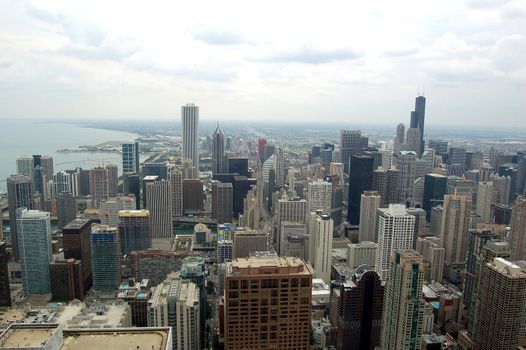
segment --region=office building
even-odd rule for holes
[[[199,317],[200,309],[205,306],[199,305],[199,290],[193,282],[181,279],[177,273],[172,273],[162,283],[158,285],[148,303],[148,312],[147,321],[148,327],[171,327],[172,331],[172,337],[173,349],[182,350],[196,350],[201,349],[200,344],[200,328]]]
[[[93,289],[100,292],[113,292],[119,287],[121,280],[120,244],[117,227],[112,227],[105,225],[98,225],[96,224],[92,226],[90,239],[91,247],[92,275]]]
[[[10,228],[10,233],[14,257],[18,260],[19,253],[17,226],[17,220],[16,209],[23,207],[29,209],[33,209],[33,187],[31,177],[24,175],[12,175],[6,179],[8,195],[8,204]]]
[[[298,257],[308,261],[309,255],[309,238],[307,232],[307,227],[305,223],[283,222],[281,224],[281,237],[282,241],[280,245],[281,249],[278,253],[279,256],[285,256]]]
[[[182,158],[191,160],[194,167],[199,171],[199,137],[198,133],[199,119],[199,107],[192,103],[191,103],[181,107],[182,138]]]
[[[113,226],[117,226],[119,222],[118,213],[122,210],[135,210],[136,206],[136,201],[134,195],[130,194],[131,195],[125,196],[111,197],[107,199],[101,200],[99,210],[100,223],[107,225]]]
[[[333,293],[333,298],[336,298],[336,306],[335,311],[331,310],[331,318],[336,329],[336,349],[360,349],[373,350],[379,346],[380,342],[381,326],[383,307],[384,289],[378,274],[370,267],[366,265],[362,265],[356,270],[351,279],[341,284]]]
[[[140,165],[140,159],[139,155],[140,153],[139,142],[132,143],[122,143],[122,168],[124,174],[129,173],[138,173],[140,170],[139,163]]]
[[[233,188],[232,183],[220,183],[220,182],[213,185],[212,196],[212,213],[212,217],[216,219],[218,223],[231,223],[233,219]]]
[[[169,167],[169,163],[167,162],[154,162],[152,163],[145,163],[142,167],[141,171],[143,177],[152,176],[157,176],[159,179],[166,180],[168,179]]]
[[[390,204],[388,208],[380,208],[377,210],[378,216],[377,220],[378,252],[375,265],[375,269],[378,273],[383,281],[387,279],[389,268],[389,260],[393,251],[401,249],[410,249],[413,244],[415,217],[406,213],[405,205],[399,204]]]
[[[448,150],[448,143],[447,141],[437,140],[429,140],[429,148],[434,149],[437,155],[443,155],[447,154]]]
[[[225,172],[229,174],[237,174],[241,176],[249,176],[248,170],[249,170],[248,162],[248,158],[246,157],[233,156],[229,155],[227,158],[227,162]]]
[[[368,138],[361,135],[361,130],[341,130],[340,135],[340,149],[341,161],[344,165],[344,169],[345,173],[349,173],[350,159],[352,155],[357,155],[361,153],[362,149],[368,147]]]
[[[57,301],[67,301],[75,299],[82,300],[84,299],[84,278],[82,274],[82,264],[80,260],[69,258],[71,259],[57,259],[49,264],[51,287],[52,300]]]
[[[203,195],[203,184],[200,180],[194,179],[183,179],[183,213],[198,213],[204,210]]]
[[[17,229],[19,248],[19,259],[21,267],[23,290],[26,295],[47,293],[51,291],[49,265],[52,259],[50,213],[36,210],[29,210],[20,207],[17,211]]]
[[[496,192],[494,189],[492,182],[479,182],[477,190],[476,209],[476,215],[478,215],[483,223],[493,223],[493,214],[496,203]]]
[[[83,283],[86,290],[90,288],[92,284],[91,246],[90,242],[91,230],[91,222],[86,219],[75,219],[62,229],[63,237],[63,243],[64,259],[74,259],[82,261],[82,274],[84,281]]]
[[[373,242],[377,241],[376,234],[376,228],[377,210],[380,206],[381,201],[381,197],[377,191],[365,191],[361,196],[360,212],[359,231],[359,242],[368,241]]]
[[[76,199],[68,192],[62,192],[57,198],[56,202],[57,212],[57,225],[59,229],[63,229],[70,222],[76,218],[77,209],[76,206]]]
[[[172,212],[172,194],[169,181],[159,180],[146,183],[147,188],[146,191],[146,208],[150,211],[151,229],[151,234],[152,238],[168,238],[172,237],[172,219],[173,221]]]
[[[109,197],[113,197],[117,195],[119,191],[118,190],[118,177],[119,179],[118,170],[118,166],[115,164],[108,164],[104,167],[107,169],[108,179],[108,195]]]
[[[421,341],[423,330],[423,323],[425,308],[425,302],[422,298],[422,292],[424,277],[424,270],[423,257],[415,251],[411,249],[395,249],[391,255],[385,292],[383,307],[383,313],[381,337],[381,348],[387,350],[416,350],[420,349]]]
[[[424,132],[425,114],[426,98],[423,96],[417,96],[415,100],[415,109],[411,113],[410,128],[417,128],[419,131],[420,146],[420,150],[419,154],[423,154],[425,145],[424,140]]]
[[[173,218],[179,217],[183,216],[183,179],[182,172],[178,169],[173,169],[169,174],[169,179],[171,187],[172,195],[172,214]]]
[[[511,216],[511,226],[510,239],[509,239],[512,252],[511,257],[512,261],[522,260],[526,260],[526,196],[519,196],[516,200],[514,204]]]
[[[309,250],[309,260],[315,271],[317,278],[323,279],[325,283],[330,284],[331,280],[332,247],[334,223],[329,214],[323,214],[321,211],[309,213]]]
[[[426,174],[424,178],[424,195],[423,199],[422,208],[426,211],[426,215],[428,222],[430,219],[431,209],[438,204],[441,204],[446,193],[447,189],[447,177],[439,174]]]
[[[228,261],[232,260],[233,256],[233,241],[231,240],[221,240],[217,242],[217,247],[216,251],[217,255],[217,264],[221,264],[227,261]]]
[[[107,199],[109,196],[108,171],[106,168],[98,167],[91,170],[89,174],[89,185],[91,197],[91,205],[93,209],[98,209],[102,199]]]
[[[139,210],[141,206],[141,202],[140,179],[140,173],[123,173],[123,194],[126,196],[133,194],[135,197],[136,210]]]
[[[424,263],[426,267],[424,271],[424,280],[431,282],[441,282],[443,277],[443,272],[445,253],[444,249],[441,245],[440,238],[431,236],[432,237],[428,237],[418,238],[416,244],[416,251],[421,254],[424,259]]]
[[[465,166],[466,164],[466,149],[461,147],[451,147],[448,152],[447,160],[447,164],[459,164]]]
[[[416,244],[417,238],[418,238],[423,235],[427,234],[426,227],[426,214],[424,210],[420,208],[416,208],[412,207],[410,208],[406,208],[406,213],[415,217],[415,227],[414,232],[412,249],[416,249]]]
[[[24,175],[29,177],[31,178],[33,177],[34,167],[33,158],[31,157],[19,157],[17,158],[16,159],[16,167],[17,171],[16,174],[20,175]]]
[[[421,151],[420,129],[416,128],[409,128],[407,131],[407,135],[405,147],[405,150],[410,151],[416,152],[418,159],[424,150]]]
[[[283,148],[279,147],[280,148],[277,148],[275,152],[274,163],[275,175],[276,179],[275,182],[278,187],[283,187],[285,183],[285,163],[284,152]]]
[[[215,175],[215,173],[224,173],[225,168],[224,165],[224,135],[218,124],[212,136],[212,171]]]
[[[524,318],[524,308],[526,304],[526,274],[521,271],[520,267],[503,258],[495,258],[492,262],[486,263],[482,270],[480,281],[480,303],[478,307],[478,317],[474,332],[473,338],[479,349],[493,349],[497,350],[516,349],[519,344],[519,336],[522,322]]]
[[[495,224],[504,225],[509,225],[511,221],[512,211],[513,206],[502,204],[496,204],[494,210],[494,220]]]
[[[399,195],[398,202],[406,204],[412,202],[413,189],[415,178],[415,168],[416,160],[417,156],[415,152],[409,151],[402,151],[395,156],[396,164],[396,168],[400,174],[400,182]]]
[[[355,269],[362,265],[366,265],[374,268],[376,262],[376,258],[378,251],[378,244],[370,241],[362,241],[359,243],[352,243],[347,245],[347,263],[349,267]]]
[[[306,200],[302,199],[290,199],[287,197],[278,200],[275,211],[276,213],[276,237],[273,238],[273,241],[278,245],[277,249],[278,253],[282,251],[281,245],[282,243],[281,226],[282,222],[287,222],[306,223],[307,209],[308,204]]]
[[[252,258],[235,259],[227,265],[227,270],[225,279],[224,326],[225,349],[233,350],[264,349],[311,349],[310,340],[311,322],[312,274],[308,267],[301,259],[289,257],[256,257]],[[259,305],[269,305],[269,308],[251,308],[252,304]],[[243,310],[252,310],[245,315]]]
[[[267,233],[263,231],[247,230],[236,230],[234,237],[233,244],[233,258],[240,258],[249,257],[251,252],[258,251],[264,251],[268,250],[268,237]]]
[[[118,228],[121,253],[123,255],[128,255],[133,251],[138,251],[150,249],[152,242],[151,221],[150,212],[147,210],[123,210],[118,212]]]
[[[372,190],[377,191],[381,199],[380,206],[385,206],[390,204],[394,204],[398,203],[400,188],[400,172],[395,169],[380,169],[373,171],[372,180]]]
[[[372,190],[372,182],[374,159],[368,156],[354,155],[350,155],[350,162],[349,184],[348,203],[347,221],[352,225],[358,225],[360,217],[360,208],[361,194],[365,191]]]
[[[264,148],[267,142],[268,141],[264,138],[259,138],[258,141],[258,156],[261,164],[266,160],[264,157]]]
[[[4,241],[0,241],[0,307],[11,307],[11,298],[10,285],[8,265],[10,259],[6,248],[6,244]]]
[[[321,180],[310,182],[308,184],[308,191],[307,195],[308,209],[309,212],[320,210],[327,214],[331,214],[332,188],[332,183]]]
[[[442,245],[445,249],[445,263],[465,262],[467,250],[467,237],[470,227],[471,197],[459,195],[445,195],[444,198],[440,235]]]

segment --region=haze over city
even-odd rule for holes
[[[322,4],[318,2],[260,2],[226,1],[135,3],[126,2],[4,1],[0,4],[0,118],[133,119],[141,118],[164,119],[177,118],[178,106],[187,102],[199,102],[203,119],[318,121],[391,123],[407,116],[407,106],[415,94],[433,96],[428,105],[429,122],[433,124],[460,125],[504,125],[526,126],[526,1],[471,0],[467,1],[401,1],[353,2],[339,1]]]

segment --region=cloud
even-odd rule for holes
[[[526,37],[518,34],[507,36],[498,40],[492,50],[493,58],[495,66],[500,70],[507,73],[523,69],[526,69]]]
[[[243,36],[235,32],[222,29],[209,29],[205,30],[190,33],[195,39],[203,42],[210,45],[237,45],[249,43],[249,41]]]
[[[317,64],[331,63],[336,61],[353,60],[357,59],[363,56],[363,53],[349,49],[313,49],[304,47],[299,49],[282,51],[269,55],[262,55],[250,58],[248,58],[254,61],[284,63],[294,63]]]
[[[67,55],[74,56],[81,59],[95,59],[102,60],[121,61],[135,54],[140,51],[140,46],[135,40],[127,38],[115,36],[107,36],[101,44],[100,46],[96,46],[73,44],[69,44],[58,50],[57,52]]]
[[[474,8],[490,8],[499,7],[508,3],[513,0],[468,0],[468,5]]]
[[[12,66],[12,63],[8,61],[0,61],[0,69],[4,69],[8,68]]]
[[[420,51],[420,47],[409,47],[407,48],[403,48],[388,50],[384,52],[384,56],[387,57],[397,58],[398,57],[403,57],[412,56],[416,54]]]

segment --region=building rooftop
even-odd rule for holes
[[[121,210],[118,212],[118,216],[121,217],[148,217],[151,215],[150,214],[149,210],[141,209],[143,210]]]
[[[16,324],[8,327],[0,336],[0,348],[23,349],[44,349],[45,345],[56,331],[61,331],[61,326],[58,324],[35,325],[29,324]]]
[[[311,275],[311,271],[301,258],[291,257],[281,257],[270,256],[266,257],[254,257],[233,259],[231,263],[231,275],[247,275],[270,274],[292,274],[290,273],[305,275]]]
[[[69,330],[64,332],[64,341],[62,350],[88,350],[102,348],[116,350],[127,350],[131,349],[150,350],[166,350],[170,331],[166,328],[137,328],[135,329],[82,330],[78,331]]]
[[[89,220],[82,218],[77,218],[73,220],[67,225],[66,225],[64,229],[71,229],[71,230],[75,229],[79,229],[89,223]]]

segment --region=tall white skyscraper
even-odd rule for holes
[[[308,187],[307,199],[308,205],[308,212],[312,212],[318,210],[322,210],[326,214],[330,214],[331,209],[332,191],[332,183],[321,180],[318,180],[313,182],[309,182]]]
[[[189,103],[181,107],[182,136],[182,155],[183,159],[191,159],[194,166],[199,170],[199,139],[198,135],[199,113],[199,107],[192,103]]]
[[[376,259],[375,269],[380,276],[382,281],[386,280],[389,269],[389,260],[393,251],[400,249],[412,249],[415,224],[415,216],[407,214],[405,205],[399,204],[390,204],[388,208],[382,208],[378,209],[378,225],[378,253]]]
[[[332,245],[333,227],[333,221],[329,215],[318,212],[309,212],[309,260],[316,272],[316,277],[323,279],[325,283],[330,284],[331,276]]]
[[[496,204],[496,192],[492,182],[479,182],[478,187],[477,193],[476,210],[476,215],[480,216],[483,223],[491,223],[493,218],[492,213]]]
[[[360,212],[359,233],[359,241],[361,242],[366,241],[375,242],[376,224],[377,214],[377,210],[380,206],[381,198],[377,191],[365,191],[361,196]]]

